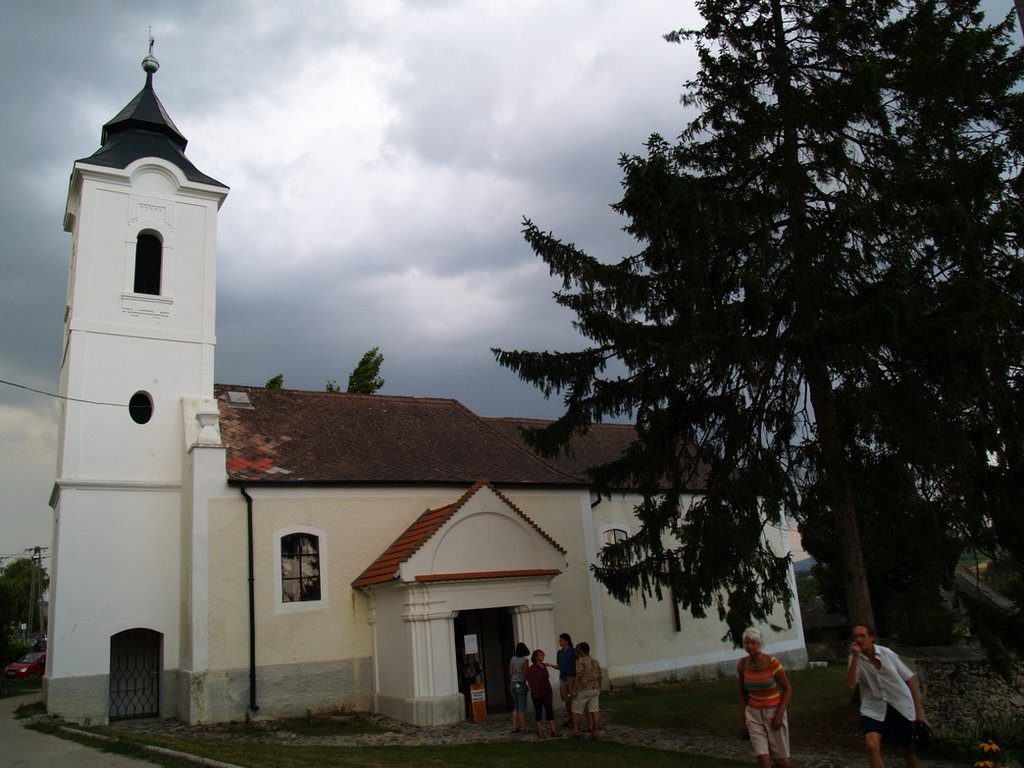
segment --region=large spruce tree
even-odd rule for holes
[[[874,622],[871,586],[890,591],[913,583],[933,595],[951,577],[958,553],[967,545],[1024,554],[1020,371],[1024,356],[1024,273],[1021,268],[1022,57],[1011,43],[1012,21],[987,26],[975,2],[702,0],[703,28],[670,33],[667,40],[696,46],[701,67],[682,97],[698,114],[674,143],[653,135],[644,156],[622,157],[624,197],[616,206],[640,250],[614,263],[603,263],[526,221],[524,237],[564,285],[555,300],[574,311],[587,348],[571,353],[494,350],[498,361],[547,394],[562,394],[566,413],[548,428],[526,436],[540,451],[557,452],[593,422],[629,415],[639,437],[629,454],[593,475],[600,490],[641,487],[640,528],[630,539],[605,549],[595,575],[620,600],[671,591],[697,617],[715,606],[737,640],[743,627],[789,602],[787,557],[767,546],[762,532],[788,515],[799,523],[813,554],[838,573],[850,619]],[[682,514],[681,503],[693,489],[702,491]]]

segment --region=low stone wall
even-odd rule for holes
[[[982,651],[966,647],[946,648],[906,648],[896,649],[908,666],[915,671],[922,693],[926,715],[933,728],[946,733],[971,734],[984,722],[1024,717],[1024,662],[1015,662],[1009,682],[992,669]]]

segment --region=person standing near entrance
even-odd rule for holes
[[[577,646],[576,675],[572,689],[572,716],[573,738],[582,737],[579,726],[580,716],[586,712],[592,738],[598,739],[600,726],[599,695],[602,684],[602,674],[599,662],[590,655],[590,648],[588,642],[582,642]]]
[[[542,719],[545,714],[552,736],[561,736],[555,725],[553,706],[553,692],[549,677],[548,667],[555,666],[545,663],[545,653],[539,649],[535,649],[531,657],[531,663],[526,674],[535,712],[535,723],[538,738],[543,738]]]
[[[915,675],[892,650],[876,644],[873,630],[865,624],[854,625],[846,682],[849,689],[860,685],[860,713],[870,768],[883,768],[884,764],[881,751],[882,743],[902,748],[906,768],[917,768],[919,764],[914,752],[913,741],[914,722],[926,722]]]
[[[516,647],[514,656],[509,663],[510,690],[513,700],[512,731],[518,733],[528,733],[526,716],[528,692],[527,675],[530,665],[529,657],[530,651],[524,643],[519,642]]]
[[[575,685],[576,669],[576,652],[571,637],[568,633],[563,633],[558,637],[559,649],[556,655],[557,664],[555,666],[559,672],[560,696],[565,708],[565,719],[562,724],[564,728],[572,725],[571,717],[573,697],[571,691]]]

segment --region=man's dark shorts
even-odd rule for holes
[[[905,747],[911,745],[913,741],[913,722],[907,719],[890,705],[887,705],[886,714],[884,722],[862,715],[861,722],[864,734],[876,732],[881,734],[883,742],[897,747]]]

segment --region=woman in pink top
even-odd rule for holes
[[[779,660],[761,652],[763,641],[761,633],[752,627],[743,632],[743,645],[747,655],[739,660],[737,666],[739,681],[741,716],[744,731],[749,735],[759,768],[769,768],[773,763],[778,768],[791,768],[787,711],[792,695],[790,682]]]
[[[552,736],[561,736],[560,732],[556,729],[553,707],[553,690],[550,683],[548,667],[558,669],[557,665],[545,663],[545,653],[538,649],[533,652],[530,665],[526,673],[526,677],[530,690],[535,711],[535,720],[537,736],[543,739],[542,717],[545,713]]]

